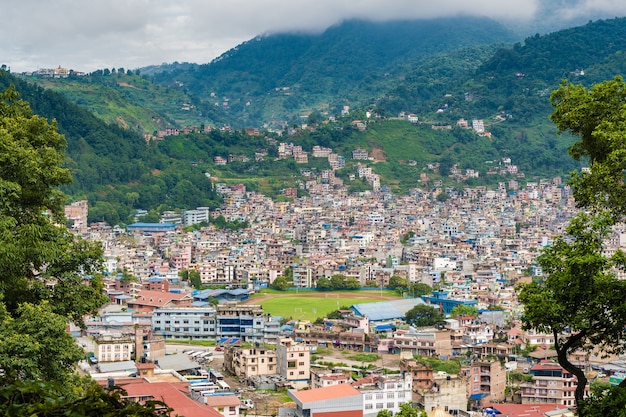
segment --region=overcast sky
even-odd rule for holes
[[[30,71],[40,68],[62,67],[87,72],[97,69],[118,68],[132,69],[155,64],[177,62],[207,63],[229,49],[260,34],[291,30],[308,31],[320,31],[347,18],[360,18],[380,21],[397,19],[441,17],[462,14],[487,16],[500,20],[513,20],[531,22],[547,17],[544,9],[558,7],[558,12],[549,14],[552,19],[563,21],[571,18],[605,16],[610,17],[626,15],[626,1],[622,0],[407,0],[142,0],[58,0],[54,1],[28,0],[10,0],[2,6],[2,22],[3,36],[0,45],[0,64],[5,64],[14,72]]]

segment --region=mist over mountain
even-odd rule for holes
[[[236,114],[246,125],[260,125],[297,120],[298,114],[308,114],[314,109],[336,111],[345,105],[356,106],[362,105],[398,81],[414,68],[433,56],[473,46],[514,41],[518,39],[502,25],[490,19],[463,16],[453,18],[384,22],[380,23],[358,20],[345,21],[318,34],[302,33],[270,34],[256,37],[228,51],[209,63],[185,68],[177,67],[154,75],[153,81],[167,85],[178,84],[202,100],[210,101],[232,114]]]
[[[549,117],[552,110],[548,96],[564,80],[589,85],[626,73],[626,18],[593,21],[577,27],[518,39],[502,26],[485,19],[457,18],[423,22],[379,23],[348,21],[317,34],[296,33],[260,36],[247,41],[208,64],[177,63],[151,68],[140,76],[108,72],[64,79],[20,78],[19,86],[38,114],[57,119],[60,131],[68,137],[68,165],[74,170],[77,182],[69,189],[74,196],[88,195],[95,215],[110,219],[126,219],[136,205],[146,210],[218,204],[208,176],[242,182],[247,188],[276,196],[283,188],[299,186],[301,166],[292,161],[275,159],[278,141],[292,142],[308,152],[316,145],[331,148],[340,155],[350,155],[355,148],[376,149],[381,158],[370,166],[396,192],[406,192],[429,164],[473,170],[482,174],[466,183],[472,185],[503,181],[507,178],[487,173],[498,160],[509,159],[530,179],[564,175],[580,166],[566,152],[573,138],[558,134]],[[233,130],[200,132],[145,141],[157,129],[204,125],[218,127],[228,123]],[[458,126],[461,121],[481,120],[489,137]],[[329,169],[327,161],[311,158],[306,168],[313,170]],[[262,135],[248,136],[242,127],[260,127]],[[336,174],[347,179],[354,168],[350,163]],[[24,86],[29,81],[59,92],[53,94],[39,86],[34,91]],[[412,124],[398,115],[413,113],[420,121]],[[213,159],[227,160],[234,155],[236,162],[218,166]],[[263,126],[277,128],[283,135],[263,130]],[[355,127],[354,121],[364,122],[365,130]],[[444,172],[438,174],[443,181],[451,181]],[[255,160],[259,151],[267,159]],[[190,202],[185,195],[199,197]]]

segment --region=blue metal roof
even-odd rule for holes
[[[407,311],[418,305],[426,303],[420,298],[406,298],[406,299],[360,304],[355,304],[350,307],[355,313],[355,314],[366,317],[371,321],[383,321],[397,319],[403,319]]]

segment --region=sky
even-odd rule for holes
[[[14,0],[2,5],[3,40],[0,44],[0,65],[4,64],[16,73],[44,68],[60,67],[86,72],[107,68],[133,69],[164,63],[181,62],[206,63],[239,44],[262,34],[288,31],[319,32],[346,19],[357,18],[378,21],[445,17],[459,15],[476,15],[490,17],[500,21],[531,23],[548,19],[563,23],[569,19],[626,16],[626,1],[622,0],[399,0],[147,0],[60,0],[43,2],[39,0]]]

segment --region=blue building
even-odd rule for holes
[[[421,298],[425,301],[430,305],[434,307],[438,307],[440,311],[447,315],[451,313],[452,309],[458,305],[464,305],[469,306],[476,307],[477,303],[477,300],[466,300],[452,299],[448,298],[449,293],[446,291],[433,291],[431,296],[422,296]]]
[[[176,225],[172,223],[148,223],[141,222],[137,223],[134,223],[127,226],[129,231],[133,231],[145,233],[160,233],[174,231],[176,227]]]

